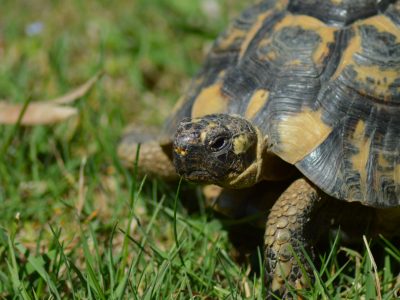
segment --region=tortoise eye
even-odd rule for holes
[[[224,148],[227,143],[227,139],[224,137],[218,137],[210,143],[210,148],[211,146],[212,151],[219,151]]]

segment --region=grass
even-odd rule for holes
[[[177,198],[177,186],[171,187],[154,180],[137,178],[133,172],[124,168],[116,156],[116,144],[124,126],[132,121],[137,124],[159,125],[168,114],[174,103],[200,65],[205,51],[218,33],[245,4],[238,0],[204,1],[157,0],[117,1],[25,1],[3,1],[0,13],[0,99],[21,103],[51,98],[64,93],[83,82],[102,69],[106,74],[90,93],[78,102],[79,116],[59,125],[26,128],[1,125],[0,197],[0,299],[260,299],[264,298],[263,283],[259,276],[251,272],[249,263],[239,264],[232,259],[232,246],[222,225],[204,209],[201,198],[194,189],[192,200],[199,203],[200,211],[188,212]],[[341,247],[333,238],[331,251],[322,256],[316,283],[307,298],[376,299],[375,277],[368,252]],[[378,275],[383,299],[392,299],[396,275],[394,269],[400,262],[400,251],[387,241],[380,240],[377,247],[380,251]],[[344,263],[339,261],[337,252],[345,254]],[[212,7],[216,2],[219,10]]]

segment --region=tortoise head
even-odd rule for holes
[[[185,119],[179,124],[174,138],[173,147],[173,161],[178,174],[190,181],[201,183],[213,183],[224,187],[239,188],[251,186],[260,180],[261,166],[261,153],[263,149],[262,138],[258,130],[248,121],[238,116],[234,116],[226,114],[213,114],[199,118],[189,119]]]

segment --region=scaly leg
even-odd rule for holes
[[[290,183],[289,181],[269,182],[264,181],[257,184],[253,187],[235,190],[223,188],[213,185],[208,185],[203,188],[203,192],[206,202],[206,206],[214,211],[217,218],[221,220],[229,234],[229,238],[234,246],[234,250],[232,250],[231,254],[237,262],[244,262],[251,256],[257,264],[254,268],[259,269],[257,247],[262,247],[263,243],[263,234],[267,218],[265,212],[270,210],[272,206],[278,198],[286,189]]]
[[[148,175],[151,177],[158,177],[165,181],[176,181],[179,179],[172,161],[172,141],[167,138],[161,138],[158,134],[151,130],[144,128],[130,126],[122,138],[118,147],[118,155],[124,164],[129,167],[134,167],[138,145],[140,144],[139,158],[138,165],[139,173],[143,175]]]
[[[314,214],[325,198],[311,183],[304,179],[298,179],[291,184],[275,203],[271,210],[267,221],[265,237],[266,277],[267,289],[286,298],[289,294],[286,285],[286,281],[296,288],[300,288],[307,287],[309,283],[305,275],[312,279],[312,271],[303,253],[302,248],[313,257],[313,244],[322,230],[329,229],[323,224],[317,228],[310,226],[314,220]],[[302,272],[301,268],[296,259],[296,256],[305,270],[306,275]]]

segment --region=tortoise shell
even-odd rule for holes
[[[331,196],[348,201],[359,201],[367,205],[377,207],[392,207],[400,204],[400,1],[356,0],[265,0],[246,10],[215,42],[201,71],[193,81],[188,91],[177,105],[165,128],[166,134],[173,135],[179,121],[186,117],[199,117],[214,113],[224,113],[240,115],[251,121],[265,136],[271,151],[286,161],[296,166],[303,174]]]

